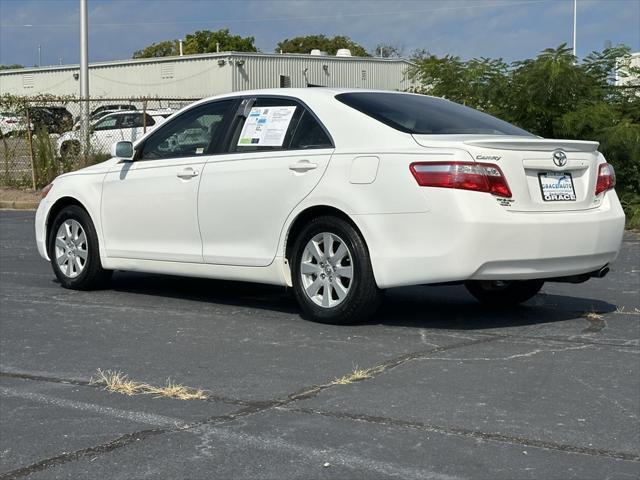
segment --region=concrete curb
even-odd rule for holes
[[[0,209],[28,210],[36,210],[40,202],[18,201],[10,201],[0,200]]]

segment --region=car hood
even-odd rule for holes
[[[77,170],[59,176],[58,178],[61,178],[76,175],[99,174],[105,174],[109,172],[113,167],[116,164],[121,160],[114,157],[102,162]]]

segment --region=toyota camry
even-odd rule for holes
[[[322,323],[353,323],[375,313],[384,289],[409,285],[462,283],[482,303],[508,306],[532,299],[547,281],[579,283],[606,274],[621,245],[625,218],[614,189],[616,174],[592,141],[543,139],[489,115],[440,98],[397,92],[350,89],[309,88],[248,91],[208,98],[185,108],[134,143],[123,141],[113,144],[111,160],[60,176],[44,189],[36,217],[36,235],[39,254],[49,261],[62,287],[86,290],[103,286],[114,270],[133,271],[267,283],[291,287],[305,317]]]

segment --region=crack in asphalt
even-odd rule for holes
[[[100,383],[94,383],[90,381],[77,379],[69,379],[50,376],[36,375],[24,372],[10,372],[0,370],[0,378],[11,378],[52,383],[66,384],[94,388],[100,390],[104,390],[104,384]],[[248,401],[207,393],[207,397],[199,400],[204,401],[217,402],[234,405],[247,406],[258,402]]]
[[[376,416],[353,413],[324,411],[305,408],[289,408],[288,406],[298,401],[314,398],[323,391],[337,386],[331,382],[303,388],[282,398],[263,401],[248,401],[213,395],[210,401],[216,401],[245,407],[225,415],[217,415],[171,428],[156,428],[143,430],[126,434],[106,443],[69,452],[38,461],[30,465],[13,470],[0,475],[0,480],[6,480],[19,478],[66,463],[89,457],[96,457],[158,435],[196,429],[205,426],[214,426],[267,411],[271,409],[379,424],[492,441],[570,453],[639,462],[640,456],[632,453],[585,447],[468,429],[457,427],[449,427]],[[361,381],[368,381],[385,372],[414,360],[427,359],[437,353],[500,340],[524,338],[539,341],[546,339],[541,337],[490,333],[483,333],[481,339],[472,339],[450,345],[404,354],[370,368],[371,378]],[[85,380],[70,379],[19,372],[0,372],[0,377],[15,378],[36,381],[50,382],[97,388],[102,387]],[[597,342],[574,342],[569,343],[583,343],[589,345]]]
[[[562,452],[588,455],[628,461],[640,462],[640,455],[628,452],[620,452],[604,449],[585,447],[508,435],[481,431],[457,427],[450,427],[378,416],[353,413],[328,411],[305,408],[282,408],[283,411],[306,414],[317,415],[340,419],[346,419],[376,424],[415,429],[424,431],[472,438],[558,451]]]
[[[219,415],[188,423],[172,428],[162,428],[148,429],[123,435],[109,442],[95,446],[85,448],[41,460],[24,467],[0,474],[0,480],[11,480],[26,476],[38,471],[46,470],[59,465],[89,457],[96,457],[145,439],[168,433],[192,430],[199,427],[216,425],[252,415],[280,407],[284,407],[298,401],[315,397],[323,391],[336,386],[332,381],[324,384],[303,388],[282,398],[260,402],[254,402],[250,405],[225,415]],[[499,340],[505,336],[469,340],[450,345],[405,354],[382,363],[369,370],[373,373],[371,379],[383,372],[397,367],[407,362],[445,351]],[[82,386],[95,387],[87,381],[72,380],[24,374],[9,374],[1,375],[16,378],[25,378],[37,381],[54,381]]]

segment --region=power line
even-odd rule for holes
[[[215,23],[258,23],[276,21],[301,20],[338,19],[346,17],[387,16],[402,14],[408,14],[431,13],[440,11],[457,10],[483,9],[497,7],[505,7],[546,3],[551,0],[523,0],[521,1],[516,1],[496,3],[487,3],[468,5],[447,6],[438,8],[414,10],[399,10],[380,12],[370,12],[348,13],[329,15],[301,16],[283,16],[279,17],[222,19],[216,20]],[[200,19],[198,20],[172,21],[152,22],[147,21],[141,22],[115,23],[91,23],[92,28],[99,27],[125,27],[151,25],[163,25],[198,24],[208,21]],[[33,27],[48,28],[65,28],[77,26],[73,24],[1,24],[0,28],[29,28]]]

